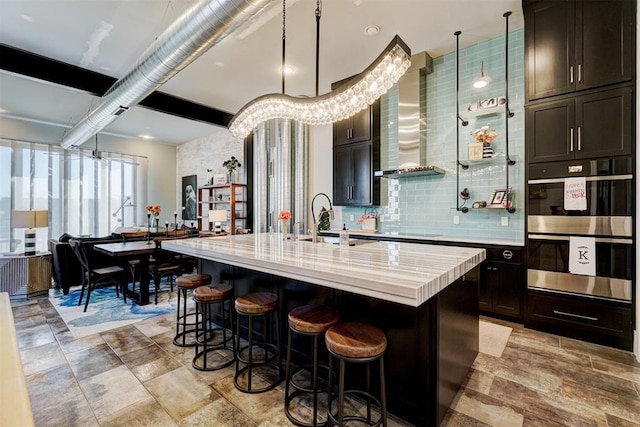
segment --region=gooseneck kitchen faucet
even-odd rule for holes
[[[311,204],[312,217],[313,221],[312,238],[313,243],[317,243],[317,237],[318,231],[317,227],[318,227],[314,209],[314,202],[318,196],[324,196],[329,203],[329,211],[330,219],[333,220],[335,219],[331,200],[330,200],[329,196],[324,193],[317,193],[313,198]]]

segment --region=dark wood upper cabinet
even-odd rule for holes
[[[634,90],[630,85],[619,88],[594,92],[579,96],[565,97],[531,105],[525,108],[526,134],[528,163],[536,163],[580,159],[590,159],[626,155],[631,155],[633,143],[632,137],[633,131],[632,103],[634,99]]]
[[[333,204],[337,206],[371,206],[379,204],[380,198],[379,177],[374,177],[374,172],[380,168],[380,100],[348,119],[333,124]]]
[[[333,124],[333,140],[334,146],[372,140],[372,126],[373,122],[372,117],[372,108],[370,105],[369,107],[357,113],[351,117]]]
[[[380,157],[374,151],[374,145],[372,141],[363,142],[334,147],[333,164],[333,204],[337,206],[371,206],[379,203],[379,190],[376,185],[378,179],[373,176],[376,159]]]
[[[630,0],[586,0],[564,1],[552,0],[532,1],[524,0],[525,28],[525,67],[528,77],[526,83],[527,101],[628,81],[633,78],[635,59],[635,2]]]

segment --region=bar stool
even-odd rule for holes
[[[330,328],[325,335],[326,346],[330,353],[329,362],[329,368],[333,368],[333,357],[337,358],[339,362],[338,396],[332,396],[332,377],[329,375],[329,386],[328,421],[329,425],[343,426],[345,422],[354,421],[359,421],[371,426],[387,425],[384,365],[384,354],[387,344],[386,336],[381,330],[371,325],[360,323],[338,323]],[[366,363],[366,390],[345,390],[344,382],[346,362],[355,363]],[[345,398],[350,395],[355,397],[360,396],[365,398],[367,402],[367,413],[366,417],[355,414],[344,415],[344,408]],[[379,360],[380,376],[380,396],[379,400],[370,393],[370,362]],[[372,402],[380,408],[380,416],[376,421],[372,420],[371,407]],[[337,397],[337,414],[332,411],[332,403]]]
[[[327,330],[339,321],[339,313],[332,307],[304,305],[291,310],[288,316],[289,329],[288,334],[286,374],[285,399],[284,407],[287,418],[295,425],[306,427],[313,427],[326,425],[326,421],[318,423],[318,393],[328,392],[328,388],[319,388],[318,383],[318,368],[326,369],[328,377],[331,373],[328,366],[318,363],[318,340]],[[313,340],[313,353],[311,365],[301,366],[291,372],[291,358],[292,336],[294,332],[301,335],[311,336]],[[295,417],[289,408],[290,404],[295,398],[307,394],[313,394],[313,419],[309,422]],[[307,370],[311,369],[310,387],[306,387],[294,380],[295,376],[303,370]],[[293,388],[293,393],[289,394],[289,387]]]
[[[186,338],[187,334],[194,333],[197,323],[196,312],[187,313],[187,292],[198,287],[211,284],[212,279],[210,274],[194,274],[192,275],[186,275],[178,277],[176,281],[178,294],[178,300],[176,310],[176,334],[173,340],[174,345],[182,347],[195,346],[195,340],[187,342]]]
[[[261,393],[275,388],[283,379],[283,374],[280,351],[280,337],[278,315],[278,306],[279,300],[276,294],[265,292],[256,292],[239,297],[235,301],[235,307],[237,315],[237,328],[238,350],[236,360],[236,370],[234,378],[234,384],[237,389],[246,393]],[[253,369],[259,367],[266,367],[277,370],[277,377],[271,380],[265,379],[267,385],[257,388],[253,388]],[[255,317],[263,317],[263,341],[259,343],[253,343],[253,325]],[[248,342],[246,346],[240,347],[240,330],[242,317],[248,317]],[[275,324],[275,343],[269,341],[268,320],[270,314]],[[264,352],[264,357],[262,361],[254,361],[253,351],[255,346]],[[240,384],[240,378],[246,372],[246,385]],[[249,352],[246,358],[241,355],[245,351]],[[244,366],[240,366],[241,362]]]
[[[195,339],[195,354],[191,364],[196,370],[211,371],[221,369],[230,365],[235,361],[236,350],[231,309],[231,302],[233,294],[233,286],[224,283],[220,284],[201,286],[193,290],[193,298],[196,304],[196,316],[201,319],[201,328],[196,322]],[[220,327],[215,324],[212,310],[219,307]],[[213,366],[209,366],[207,358],[210,352],[217,362]],[[221,331],[222,339],[216,339],[216,335]],[[230,359],[224,355],[228,352],[232,353]],[[225,311],[225,302],[228,302],[228,310]],[[211,343],[212,339],[217,342]]]

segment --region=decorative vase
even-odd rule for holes
[[[150,236],[151,218],[151,214],[149,213],[147,213],[147,244],[150,244]]]
[[[488,144],[484,144],[486,145],[483,145],[482,158],[485,159],[492,158],[494,154],[492,147]]]
[[[283,239],[283,240],[287,240],[288,230],[288,220],[280,220],[281,224],[281,231]]]
[[[231,184],[235,183],[236,179],[236,170],[229,170],[228,173],[228,182]]]

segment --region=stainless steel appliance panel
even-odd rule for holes
[[[633,230],[633,222],[631,216],[558,216],[536,215],[531,215],[527,216],[528,228],[529,233],[543,233],[564,234],[594,236],[608,236],[631,237]]]
[[[528,269],[528,287],[540,290],[555,291],[620,301],[631,303],[632,299],[632,281],[628,280],[605,277],[593,276],[587,276],[551,271]]]

